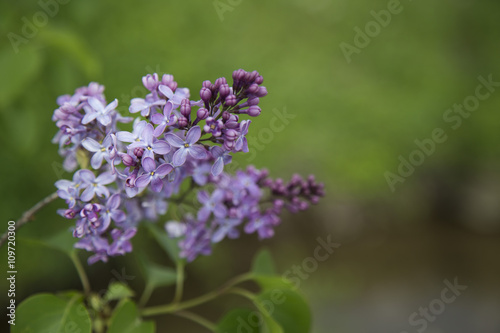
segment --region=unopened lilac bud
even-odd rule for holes
[[[310,198],[310,202],[313,204],[318,204],[319,202],[319,198],[320,200],[319,196],[311,196]]]
[[[232,141],[236,140],[237,136],[238,136],[238,132],[233,129],[229,129],[225,131],[225,138],[228,140]]]
[[[144,150],[143,148],[137,147],[133,150],[134,155],[138,157],[139,158],[141,158],[143,156]]]
[[[224,98],[228,96],[230,94],[231,90],[228,84],[222,84],[219,89],[219,93],[222,98]]]
[[[225,122],[229,120],[231,115],[228,111],[224,111],[222,114],[222,118],[224,122]]]
[[[247,93],[249,94],[253,94],[257,93],[259,89],[259,85],[258,85],[254,83],[250,85],[247,89]]]
[[[188,119],[186,117],[182,116],[180,118],[179,116],[178,124],[179,128],[183,128],[187,126],[188,124]]]
[[[123,154],[121,157],[122,161],[125,166],[131,166],[135,165],[135,161],[134,161],[133,157],[127,154]]]
[[[229,151],[233,149],[235,146],[235,141],[225,140],[223,144],[224,149]]]
[[[134,172],[126,179],[125,184],[126,186],[131,188],[135,187],[135,181],[137,177],[137,172]]]
[[[207,80],[206,80],[202,83],[202,87],[205,88],[211,89],[212,84],[211,81]]]
[[[260,88],[259,86],[259,90],[255,93],[255,96],[259,97],[263,97],[267,95],[268,93],[266,87],[261,86]]]
[[[233,94],[228,95],[225,99],[225,104],[228,106],[232,106],[236,105],[237,101],[236,96]]]
[[[222,77],[217,79],[216,80],[214,84],[214,87],[216,90],[220,88],[222,85],[227,84],[227,82],[226,78]]]
[[[204,102],[208,102],[212,96],[212,93],[210,89],[206,87],[203,87],[200,91],[200,96],[201,98]]]
[[[232,75],[233,79],[233,80],[238,81],[242,80],[246,73],[243,69],[239,69],[235,71],[234,71]]]
[[[260,101],[261,100],[257,97],[252,97],[247,100],[247,105],[250,106],[258,105]]]
[[[257,106],[251,106],[246,113],[250,116],[253,117],[259,116],[261,112],[261,108]]]
[[[191,107],[189,99],[184,99],[181,101],[180,110],[181,114],[185,117],[188,117],[191,113]]]
[[[257,76],[257,77],[254,82],[260,85],[261,84],[262,84],[264,80],[262,76],[261,75]]]
[[[203,120],[207,118],[209,114],[209,111],[205,108],[200,108],[199,110],[198,108],[197,114],[197,118]]]
[[[162,77],[161,84],[168,86],[172,91],[174,91],[176,90],[178,86],[177,82],[174,81],[174,76],[169,74],[164,74]]]

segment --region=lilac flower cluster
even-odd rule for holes
[[[233,152],[248,152],[247,135],[251,121],[241,116],[257,117],[261,112],[258,101],[268,93],[258,72],[247,72],[241,69],[234,72],[232,86],[224,78],[203,82],[199,100],[191,100],[188,88],[179,88],[172,75],[149,74],[141,80],[150,93],[143,98],[132,98],[129,111],[138,116],[134,119],[122,117],[116,110],[117,100],[108,104],[103,93],[104,88],[96,83],[76,90],[74,94],[60,97],[53,118],[60,130],[53,140],[59,144],[59,154],[64,157],[64,168],[70,172],[81,166],[73,175],[73,180],[56,181],[59,196],[67,202],[68,208],[59,212],[66,218],[75,220],[73,235],[79,239],[75,246],[94,253],[89,259],[90,264],[100,260],[106,262],[109,256],[122,255],[132,250],[130,239],[135,235],[139,222],[145,220],[156,221],[167,213],[169,204],[181,204],[193,190],[197,190],[196,214],[188,214],[180,221],[166,223],[167,234],[178,239],[182,257],[192,262],[198,255],[210,253],[212,244],[227,238],[239,237],[239,226],[247,233],[257,233],[261,239],[273,236],[275,227],[280,221],[278,216],[284,207],[293,212],[306,209],[310,203],[316,203],[323,194],[323,185],[315,182],[313,178],[305,180],[295,175],[288,184],[268,178],[268,172],[251,167],[232,176],[224,172],[224,166],[231,162]],[[133,121],[131,131],[118,130],[117,124]],[[211,193],[201,188],[209,185],[215,188]],[[190,182],[190,187],[183,186],[186,182]]]

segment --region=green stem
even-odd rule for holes
[[[184,271],[185,265],[184,261],[180,260],[177,263],[177,271],[176,288],[173,303],[178,303],[181,301],[183,292],[184,278]]]
[[[153,285],[149,283],[147,283],[139,301],[139,307],[143,307],[148,301],[154,289]]]
[[[87,297],[90,295],[91,289],[90,285],[89,280],[86,274],[83,266],[76,252],[77,251],[72,251],[70,255],[70,257],[76,269],[81,281],[84,291],[84,292]]]
[[[197,323],[202,326],[206,328],[212,332],[216,332],[216,325],[210,321],[202,317],[190,312],[184,311],[180,311],[175,313],[177,316],[185,318]]]
[[[247,273],[236,277],[230,280],[224,285],[217,290],[208,293],[199,297],[183,302],[175,304],[175,303],[151,307],[143,309],[142,316],[152,316],[161,314],[172,313],[182,310],[194,307],[208,302],[222,295],[236,285],[242,282],[252,279],[254,275]]]

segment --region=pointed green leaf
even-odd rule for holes
[[[177,239],[170,238],[166,233],[166,231],[151,223],[146,223],[146,226],[153,235],[159,244],[171,258],[175,262],[181,260],[179,256],[179,252],[180,252]]]
[[[251,271],[256,274],[261,275],[275,275],[276,273],[275,265],[270,252],[266,249],[261,249],[254,258]]]
[[[109,285],[109,286],[104,298],[105,301],[120,300],[126,298],[133,297],[134,293],[128,286],[123,283],[119,282],[114,282]]]
[[[91,322],[89,314],[83,303],[83,295],[73,292],[58,296],[45,293],[32,296],[22,302],[17,308],[15,325],[11,326],[11,333],[34,332],[45,332],[62,333],[77,330],[82,333],[91,332]]]
[[[256,310],[248,309],[240,308],[242,309],[234,309],[227,313],[218,323],[216,333],[232,333],[236,332],[255,333],[261,333],[262,331],[258,324],[256,325],[253,324],[255,319]]]
[[[113,312],[107,333],[155,333],[155,325],[153,321],[142,321],[139,315],[136,305],[130,300],[126,299],[121,302]]]

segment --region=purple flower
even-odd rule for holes
[[[239,237],[240,232],[236,227],[241,224],[242,220],[237,218],[228,218],[224,219],[220,219],[216,221],[218,225],[217,230],[213,233],[212,238],[212,242],[217,243],[227,236],[228,238],[233,239]]]
[[[91,152],[95,152],[90,161],[91,167],[98,170],[101,166],[104,158],[108,163],[112,164],[117,152],[116,151],[116,135],[109,133],[105,138],[101,144],[91,138],[87,138],[82,141],[82,146]]]
[[[173,162],[175,166],[179,166],[183,165],[186,160],[188,154],[192,157],[196,159],[205,159],[207,155],[206,149],[201,145],[195,143],[200,139],[201,135],[201,130],[199,126],[195,126],[190,129],[187,133],[185,141],[179,137],[171,133],[167,133],[165,137],[170,144],[174,147],[179,148],[173,155]]]
[[[179,222],[175,221],[168,221],[165,225],[165,229],[169,237],[174,238],[178,238],[185,235],[186,231],[186,224],[184,223]]]
[[[68,205],[69,209],[75,207],[76,203],[76,199],[78,198],[79,191],[76,189],[72,187],[68,187],[65,189],[60,189],[56,192],[61,199],[65,200]]]
[[[188,98],[189,98],[189,90],[180,88],[176,89],[175,93],[173,92],[171,88],[165,85],[159,85],[158,89],[163,95],[167,97],[169,102],[172,103],[175,108],[177,108],[181,103],[183,99]]]
[[[108,258],[107,254],[109,247],[108,240],[102,237],[98,236],[89,235],[81,240],[75,244],[75,248],[85,249],[85,250],[90,252],[94,252],[95,254],[88,258],[88,264],[91,265],[99,261],[107,262]]]
[[[123,232],[118,229],[112,230],[111,235],[113,239],[113,243],[110,245],[107,253],[111,256],[122,255],[132,251],[132,246],[129,240],[134,237],[137,231],[137,228],[129,228]]]
[[[214,191],[211,196],[205,191],[198,191],[198,200],[203,206],[198,212],[198,220],[203,221],[207,221],[212,212],[218,218],[222,218],[226,217],[227,213],[227,209],[223,202],[225,195],[224,191],[219,189]]]
[[[210,150],[211,155],[215,158],[215,161],[211,169],[211,172],[213,176],[217,176],[221,174],[223,170],[225,164],[227,164],[231,162],[232,158],[233,157],[229,155],[230,152],[225,150],[222,148],[218,146],[212,146]]]
[[[129,108],[129,112],[134,113],[136,113],[140,111],[143,117],[147,117],[150,113],[151,108],[154,107],[163,105],[167,102],[163,99],[159,99],[154,101],[149,101],[146,99],[138,98],[134,98],[131,100],[131,104]]]
[[[197,164],[193,170],[192,173],[192,178],[197,185],[203,186],[207,183],[208,179],[208,176],[212,167],[209,163],[204,163],[200,164]]]
[[[168,153],[171,149],[170,145],[166,141],[160,140],[156,140],[153,136],[154,129],[151,124],[147,124],[141,134],[140,140],[138,142],[137,140],[127,147],[130,149],[137,148],[143,148],[144,152],[142,156],[142,162],[147,157],[154,158],[154,153],[158,154],[163,155]]]
[[[110,221],[112,220],[118,223],[122,222],[126,219],[126,215],[123,211],[119,210],[121,199],[119,194],[114,194],[109,197],[101,215],[102,219],[103,219],[104,223],[109,225]]]
[[[235,150],[238,151],[248,152],[249,151],[248,147],[248,143],[246,137],[245,137],[248,133],[248,129],[251,122],[250,120],[243,120],[240,125],[240,134],[235,143]]]
[[[82,120],[82,124],[87,124],[96,119],[104,126],[108,126],[111,122],[112,118],[111,119],[110,113],[115,110],[118,104],[117,98],[112,102],[106,106],[99,100],[94,97],[90,97],[87,101],[90,106],[83,106],[86,113]]]
[[[216,137],[220,136],[223,133],[221,132],[224,127],[224,124],[221,119],[217,120],[216,121],[214,117],[209,117],[206,119],[206,123],[204,127],[204,131],[211,134]]]
[[[274,235],[274,231],[273,227],[277,225],[280,221],[279,217],[271,213],[267,213],[262,215],[257,211],[251,215],[250,220],[246,225],[244,229],[246,233],[252,233],[257,231],[260,239],[264,239],[272,237]]]
[[[87,202],[91,200],[95,195],[109,197],[109,190],[104,186],[111,183],[115,180],[116,176],[110,172],[105,172],[96,177],[91,171],[87,170],[82,170],[82,177],[84,180],[86,188],[81,195],[81,201]],[[83,171],[89,171],[84,173]]]
[[[158,113],[153,115],[151,119],[153,123],[158,125],[154,131],[154,137],[158,137],[164,132],[166,127],[169,126],[176,124],[177,118],[173,113],[172,115],[173,105],[170,101],[166,103],[166,104],[163,111],[163,115]]]
[[[140,187],[146,187],[151,181],[152,185],[152,190],[156,192],[160,192],[163,186],[162,179],[173,170],[173,165],[166,163],[162,164],[156,168],[156,163],[152,158],[146,157],[143,161],[143,166],[145,173],[138,177],[135,182],[135,186]]]
[[[180,252],[180,257],[186,258],[188,262],[192,262],[197,256],[202,255],[209,255],[211,252],[211,236],[210,232],[206,229],[205,223],[201,223],[197,221],[189,221],[186,226],[185,238],[179,242]]]
[[[116,135],[117,139],[122,142],[130,142],[128,143],[136,142],[140,141],[141,136],[143,131],[147,124],[147,122],[143,120],[140,120],[140,118],[137,118],[133,125],[133,130],[132,132],[122,131],[117,132]]]

